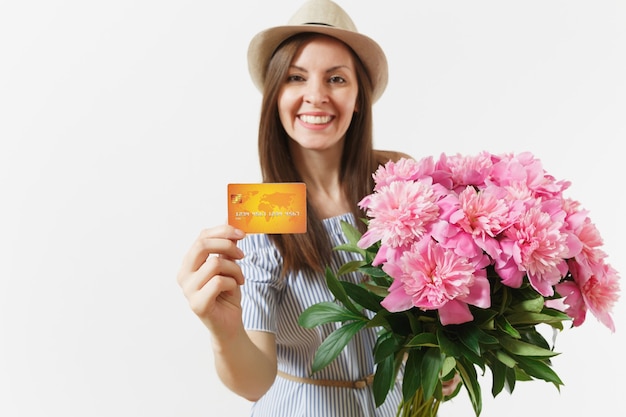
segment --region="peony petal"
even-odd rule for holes
[[[517,265],[513,259],[509,257],[508,261],[503,261],[500,259],[496,262],[495,269],[500,277],[503,284],[508,286],[512,288],[518,288],[522,285],[524,274],[524,272],[519,270]]]
[[[456,324],[460,324],[472,321],[473,317],[466,303],[456,300],[449,300],[445,305],[438,309],[440,321],[441,321],[442,325]]]
[[[554,277],[551,277],[547,274],[541,277],[531,273],[527,274],[530,283],[533,288],[540,294],[545,297],[549,297],[554,295],[554,289],[553,285],[559,282],[557,278],[555,281]]]
[[[563,297],[562,302],[568,307],[563,311],[573,319],[573,326],[579,326],[584,323],[587,309],[578,285],[574,282],[568,281],[556,285],[556,291]],[[550,307],[560,309],[559,306],[546,302]]]
[[[388,295],[381,301],[381,305],[386,309],[391,312],[399,312],[408,310],[413,307],[412,301],[410,296],[406,292],[403,285],[401,284],[400,280],[395,280],[392,284],[389,289],[390,291]],[[393,285],[397,283],[398,281],[399,285]]]
[[[470,292],[467,296],[463,298],[463,301],[474,306],[482,308],[488,308],[491,306],[490,289],[490,285],[488,279],[485,277],[476,277],[476,278],[473,284],[470,288]]]
[[[369,247],[382,238],[371,230],[368,230],[362,235],[360,239],[357,243],[357,246],[362,249],[365,249]]]

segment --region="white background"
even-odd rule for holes
[[[261,29],[285,23],[300,3],[291,1],[110,0],[106,1],[0,0],[0,416],[132,416],[246,416],[249,404],[223,388],[214,373],[208,333],[189,309],[174,279],[184,253],[201,229],[226,221],[226,183],[258,180],[256,136],[260,97],[248,77],[246,59],[248,40]],[[375,107],[376,147],[404,151],[416,157],[457,153],[532,151],[554,176],[574,182],[567,195],[582,202],[602,233],[611,264],[624,276],[624,141],[626,130],[626,6],[624,1],[375,1],[339,0],[361,30],[379,41],[389,57],[390,81],[387,92]],[[626,349],[625,301],[620,301],[613,312],[618,330],[613,334],[590,315],[582,327],[565,331],[557,340],[555,368],[566,384],[560,392],[545,382],[520,383],[512,396],[505,392],[492,400],[488,374],[483,385],[484,410],[481,416],[564,416],[615,415],[623,400],[623,356]],[[442,407],[441,417],[473,415],[466,394]]]

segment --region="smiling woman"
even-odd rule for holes
[[[448,0],[444,2],[336,0],[358,26],[355,34],[341,13],[329,13],[333,27],[312,24],[311,15],[289,22],[302,4],[289,0],[255,1],[33,0],[0,3],[0,416],[134,417],[148,415],[155,417],[249,416],[252,403],[227,388],[217,375],[211,334],[197,318],[173,278],[199,230],[227,219],[227,184],[262,182],[259,158],[264,157],[268,176],[294,172],[288,141],[277,114],[278,95],[267,98],[276,119],[262,118],[270,147],[259,152],[257,141],[266,73],[270,59],[282,41],[306,29],[341,40],[358,57],[367,76],[359,75],[357,109],[346,135],[340,170],[348,201],[356,200],[369,176],[367,117],[372,117],[373,148],[399,150],[420,159],[425,156],[532,151],[556,177],[571,180],[570,196],[584,203],[603,236],[610,263],[620,272],[626,271],[626,258],[620,256],[624,238],[623,154],[616,149],[626,136],[626,26],[626,2],[610,0],[528,1],[522,2]],[[621,407],[623,376],[614,367],[626,350],[626,302],[615,305],[615,334],[588,315],[585,326],[558,334],[553,363],[565,385],[558,390],[546,383],[518,383],[514,395],[483,393],[483,417],[546,415],[590,416]],[[274,295],[297,279],[267,280],[268,301],[259,303],[245,295],[252,317],[276,323],[283,347],[319,338],[314,332],[289,337],[291,321],[272,320],[288,298]],[[292,236],[267,237],[268,256],[246,250],[246,269],[257,260],[270,268],[279,245],[295,247],[289,258],[293,265],[317,258],[316,243]],[[323,226],[338,212],[348,213],[351,207],[338,209],[330,192],[309,200]],[[441,406],[440,417],[470,414],[471,403],[464,392]],[[246,271],[243,285],[248,293],[264,284]],[[356,380],[367,382],[368,372],[355,360]],[[213,250],[231,246],[227,239],[206,240]],[[312,378],[304,368],[281,368],[282,372]],[[301,393],[320,389],[332,396],[336,388],[302,386]],[[377,152],[375,160],[398,160],[398,154]],[[237,271],[213,259],[224,277]],[[316,301],[306,293],[297,311]],[[489,388],[492,376],[488,371],[479,377]],[[324,162],[323,151],[307,154]],[[287,84],[286,76],[267,85]],[[285,56],[287,68],[295,54]],[[263,43],[250,44],[257,34]]]
[[[372,128],[372,102],[380,96],[387,83],[386,59],[376,42],[357,32],[349,16],[336,4],[327,0],[312,0],[305,3],[286,26],[266,30],[251,40],[249,58],[251,74],[263,94],[259,138],[260,165],[264,182],[305,182],[307,189],[307,232],[302,234],[248,234],[229,226],[219,226],[202,232],[186,256],[177,278],[194,311],[211,332],[216,365],[221,381],[235,393],[254,402],[252,416],[290,417],[342,415],[395,416],[401,396],[398,384],[383,405],[375,404],[370,385],[375,365],[372,354],[376,331],[372,328],[359,333],[338,360],[326,370],[311,376],[312,354],[334,328],[306,329],[298,325],[298,316],[313,303],[331,301],[333,297],[325,286],[324,269],[327,264],[339,265],[350,260],[352,256],[332,251],[332,247],[347,242],[339,224],[345,220],[359,227],[356,219],[365,215],[356,204],[373,188],[372,175],[379,164],[401,154],[373,151]],[[364,278],[356,273],[349,278],[356,284]]]

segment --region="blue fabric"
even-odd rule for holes
[[[249,330],[272,332],[276,335],[279,370],[298,377],[353,381],[361,379],[374,372],[372,351],[376,338],[375,329],[365,329],[359,332],[334,362],[314,375],[310,374],[313,357],[319,345],[340,324],[331,324],[311,329],[302,328],[297,322],[299,316],[307,307],[322,301],[332,301],[333,297],[326,285],[324,275],[300,272],[280,278],[282,260],[280,254],[265,234],[251,234],[241,241],[240,246],[246,255],[240,263],[246,280],[242,288],[242,301],[244,326]],[[252,406],[251,417],[392,417],[396,415],[398,405],[401,399],[401,389],[399,383],[389,394],[384,404],[376,409],[371,387],[361,389],[320,386],[292,381],[278,377],[266,395]],[[354,224],[353,215],[347,214],[323,220],[333,246],[346,242],[341,228],[341,221],[345,220]],[[336,269],[347,261],[354,259],[355,254],[333,250],[332,268]],[[359,274],[340,278],[359,282],[362,278]]]

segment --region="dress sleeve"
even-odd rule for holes
[[[282,259],[276,247],[272,244],[267,235],[259,234],[251,234],[238,243],[245,255],[244,258],[238,262],[241,267],[245,280],[241,289],[242,293],[242,313],[244,327],[248,330],[255,330],[276,333],[277,329],[276,308],[279,304],[282,290],[284,286],[284,279],[281,279],[280,274],[282,267]]]

